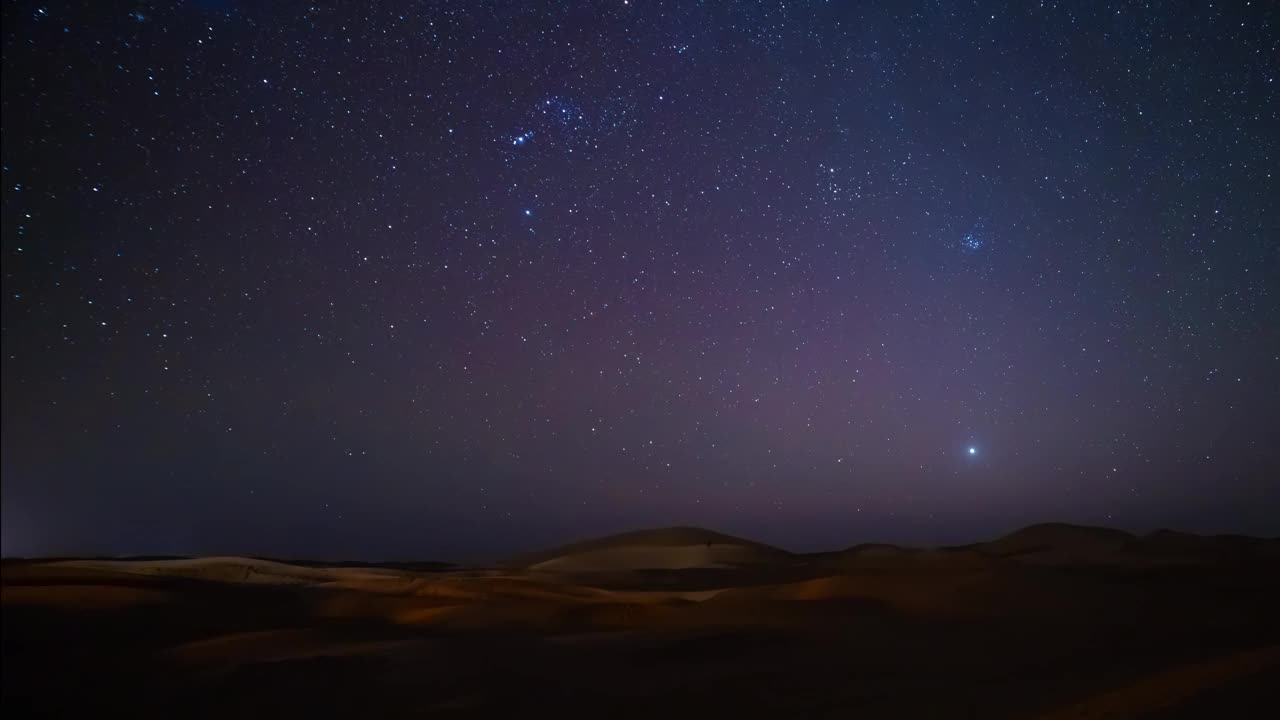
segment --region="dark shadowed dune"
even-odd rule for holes
[[[929,568],[937,571],[975,569],[989,566],[994,562],[992,558],[978,551],[965,548],[938,548],[922,549],[883,544],[860,544],[846,550],[814,557],[811,562],[817,567],[832,570],[884,569],[919,570]]]
[[[700,528],[686,527],[670,527],[634,531],[581,541],[514,558],[508,566],[560,572],[691,568],[765,564],[783,562],[793,557],[791,553],[760,543]]]
[[[1026,527],[993,541],[958,548],[977,552],[994,559],[1032,564],[1090,566],[1129,566],[1137,568],[1177,565],[1249,563],[1278,557],[1276,540],[1234,535],[1217,535],[1207,536],[1164,529],[1140,536],[1114,529],[1055,523],[1047,523]]]
[[[1165,529],[1161,529],[1145,535],[1136,542],[1133,550],[1151,557],[1172,556],[1214,561],[1249,560],[1277,556],[1277,551],[1280,547],[1280,539],[1257,538],[1239,535],[1199,535]]]
[[[1135,540],[1135,536],[1124,531],[1107,528],[1082,526],[1060,523],[1043,523],[1020,529],[993,541],[969,547],[995,558],[1017,558],[1021,560],[1075,560],[1084,561],[1100,559],[1124,549]]]
[[[8,717],[355,717],[430,716],[484,718],[528,714],[530,708],[555,708],[555,717],[727,717],[1012,718],[1045,717],[1262,717],[1274,715],[1280,676],[1280,572],[1276,572],[1275,540],[1158,531],[1141,537],[1109,529],[1052,524],[1032,526],[987,543],[938,550],[865,543],[835,552],[797,555],[753,541],[695,528],[647,530],[594,539],[524,556],[507,568],[438,570],[440,564],[287,562],[242,557],[113,559],[7,562],[2,566],[4,705]]]
[[[255,556],[255,559],[264,560],[302,567],[325,568],[377,568],[429,573],[434,572],[445,572],[460,568],[456,563],[433,561],[357,561],[345,560],[341,561],[282,559]]]

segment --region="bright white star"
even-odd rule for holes
[[[967,453],[972,456],[976,454],[977,450],[976,447],[969,447]]]

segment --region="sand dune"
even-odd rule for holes
[[[1189,563],[1249,562],[1280,559],[1280,538],[1265,539],[1234,535],[1218,535],[1206,536],[1164,529],[1144,535],[1129,550],[1151,562],[1167,561]]]
[[[1048,565],[1152,567],[1216,564],[1263,561],[1280,557],[1277,540],[1226,535],[1206,536],[1168,530],[1158,530],[1143,536],[1137,536],[1120,530],[1055,523],[1047,523],[1024,528],[992,541],[961,548],[998,560],[1020,563]]]
[[[1230,654],[1151,673],[1126,686],[1104,692],[1064,708],[1045,714],[1042,720],[1055,720],[1142,717],[1173,708],[1198,694],[1251,675],[1280,669],[1280,646],[1272,646]],[[1258,712],[1269,712],[1261,708],[1257,708]]]
[[[56,564],[63,569],[74,571],[93,571],[121,574],[179,578],[226,583],[276,585],[293,585],[365,579],[394,578],[400,576],[400,571],[376,568],[331,568],[294,565],[262,559],[229,556],[139,561],[123,560],[66,560]]]
[[[76,584],[7,585],[0,588],[0,604],[6,607],[14,606],[47,607],[65,610],[118,610],[142,606],[163,604],[172,600],[172,594],[162,590],[106,584],[80,583]]]
[[[993,558],[1012,559],[1021,562],[1050,563],[1072,563],[1107,562],[1112,560],[1135,542],[1136,538],[1131,534],[1120,530],[1055,523],[1045,523],[1031,526],[1018,530],[993,541],[968,547]]]
[[[344,567],[233,557],[4,563],[2,578],[6,698],[33,698],[68,715],[186,716],[208,706],[207,717],[396,715],[447,710],[462,717],[506,717],[532,705],[568,708],[571,715],[731,717],[1121,717],[1202,702],[1206,694],[1245,686],[1262,695],[1275,683],[1248,681],[1247,676],[1278,672],[1274,648],[1280,645],[1280,573],[1275,573],[1274,541],[1161,532],[1143,535],[1057,524],[1032,526],[990,542],[957,548],[919,549],[869,543],[830,553],[798,555],[752,541],[694,528],[649,530],[589,540],[526,556],[503,568],[438,571],[438,564]],[[159,678],[142,697],[133,688],[141,675]],[[69,692],[71,680],[96,683],[94,692]],[[337,691],[352,699],[341,709],[328,700]]]
[[[181,577],[208,581],[257,584],[297,584],[331,580],[334,576],[325,569],[300,567],[269,561],[238,557],[204,557],[187,559],[145,561],[87,560],[72,560],[59,563],[64,568],[79,570],[90,570],[123,574],[165,577]]]
[[[353,637],[339,633],[328,633],[314,629],[282,629],[235,633],[182,644],[163,652],[162,657],[189,663],[209,664],[278,662],[285,660],[381,653],[414,642],[406,639],[376,639]]]
[[[563,572],[581,572],[647,569],[681,569],[727,567],[737,565],[762,564],[761,553],[755,548],[739,545],[717,544],[713,545],[668,546],[653,547],[641,546],[627,546],[587,551],[558,557],[528,566],[533,570]]]
[[[512,564],[518,567],[551,572],[595,572],[648,569],[682,569],[728,567],[782,562],[791,556],[788,552],[767,545],[699,528],[673,527],[631,532],[578,542],[517,558]]]
[[[847,550],[823,555],[816,563],[823,567],[838,570],[879,569],[906,569],[963,570],[989,567],[997,561],[988,555],[971,549],[917,549],[886,545],[860,545]]]

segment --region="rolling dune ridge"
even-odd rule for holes
[[[5,707],[26,716],[124,710],[143,716],[339,717],[354,713],[443,713],[453,717],[498,717],[539,702],[570,716],[673,717],[802,715],[820,717],[1183,717],[1207,706],[1223,711],[1276,702],[1280,633],[1273,608],[1280,606],[1275,540],[1203,537],[1166,531],[1141,537],[1106,529],[1042,524],[964,548],[921,549],[869,544],[809,556],[690,527],[620,534],[522,556],[495,568],[422,570],[226,557],[179,559],[6,561],[3,567]],[[82,680],[87,691],[67,692]]]

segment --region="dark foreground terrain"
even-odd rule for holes
[[[1280,717],[1280,542],[1162,532],[1140,537],[1104,529],[1042,524],[985,544],[925,551],[873,544],[819,555],[799,555],[707,531],[683,528],[631,533],[526,556],[501,569],[446,569],[430,564],[391,567],[278,562],[241,558],[6,561],[3,567],[3,707],[6,717],[490,717],[1191,718]]]

